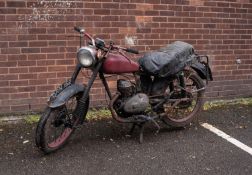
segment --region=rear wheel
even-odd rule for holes
[[[205,89],[204,88],[204,84],[202,80],[195,72],[191,70],[186,70],[188,71],[184,71],[184,76],[185,88],[180,87],[180,81],[177,79],[173,81],[172,90],[170,85],[167,89],[171,95],[171,99],[172,101],[166,103],[163,107],[164,115],[163,119],[164,123],[165,123],[171,126],[178,127],[183,127],[190,124],[201,109],[203,105],[203,98]]]
[[[78,123],[80,118],[78,115],[78,117],[74,115],[73,114],[77,108],[81,94],[79,94],[72,97],[62,106],[53,109],[48,107],[45,111],[43,115],[41,117],[36,130],[36,144],[45,154],[50,153],[59,149],[66,143],[74,131],[75,127]],[[85,117],[86,114],[88,109],[88,103],[85,104],[87,104],[83,112],[84,115],[81,117]]]

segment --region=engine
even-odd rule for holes
[[[149,99],[147,95],[143,93],[138,93],[136,92],[136,88],[134,84],[127,80],[121,79],[120,78],[117,82],[117,89],[120,93],[121,95],[114,104],[114,107],[117,113],[118,114],[123,117],[128,117],[132,115],[142,114],[147,108],[149,105]]]

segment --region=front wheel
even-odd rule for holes
[[[53,152],[61,148],[67,142],[74,131],[75,127],[78,123],[80,119],[80,117],[79,116],[75,116],[74,113],[77,110],[78,106],[79,100],[82,94],[77,94],[70,98],[69,99],[65,104],[61,106],[56,108],[52,108],[48,107],[45,110],[38,123],[36,131],[36,146],[46,154]],[[85,117],[86,114],[88,109],[88,103],[87,101],[86,105],[82,114],[85,114],[81,117]]]
[[[195,72],[191,70],[186,70],[188,71],[184,71],[184,84],[185,88],[181,87],[181,80],[177,79],[172,82],[172,86],[168,87],[167,91],[172,94],[170,102],[168,102],[163,106],[164,110],[164,117],[162,118],[164,122],[165,123],[171,126],[176,127],[183,127],[190,124],[198,113],[199,113],[203,105],[203,99],[205,88],[204,84],[202,80]]]

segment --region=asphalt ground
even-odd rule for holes
[[[21,174],[53,174],[57,175],[72,174],[138,174],[194,174],[241,175],[252,175],[252,156],[246,152],[206,129],[199,124],[196,124],[184,129],[172,129],[164,126],[159,133],[155,135],[155,127],[151,125],[147,127],[144,133],[144,142],[139,145],[137,130],[132,137],[127,137],[129,126],[116,123],[112,119],[108,120],[92,121],[87,123],[81,128],[76,131],[68,144],[62,149],[52,154],[44,156],[35,146],[34,139],[34,135],[36,124],[29,124],[22,122],[15,124],[8,124],[4,123],[0,124],[0,175]],[[236,105],[212,109],[202,112],[199,117],[199,123],[208,123],[240,141],[250,147],[252,147],[252,106],[248,106]]]

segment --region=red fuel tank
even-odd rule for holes
[[[129,73],[136,72],[139,70],[139,66],[138,63],[134,62],[135,61],[130,61],[123,56],[118,54],[119,55],[113,54],[109,54],[105,61],[104,60],[103,67],[103,72],[106,74],[112,74]]]

